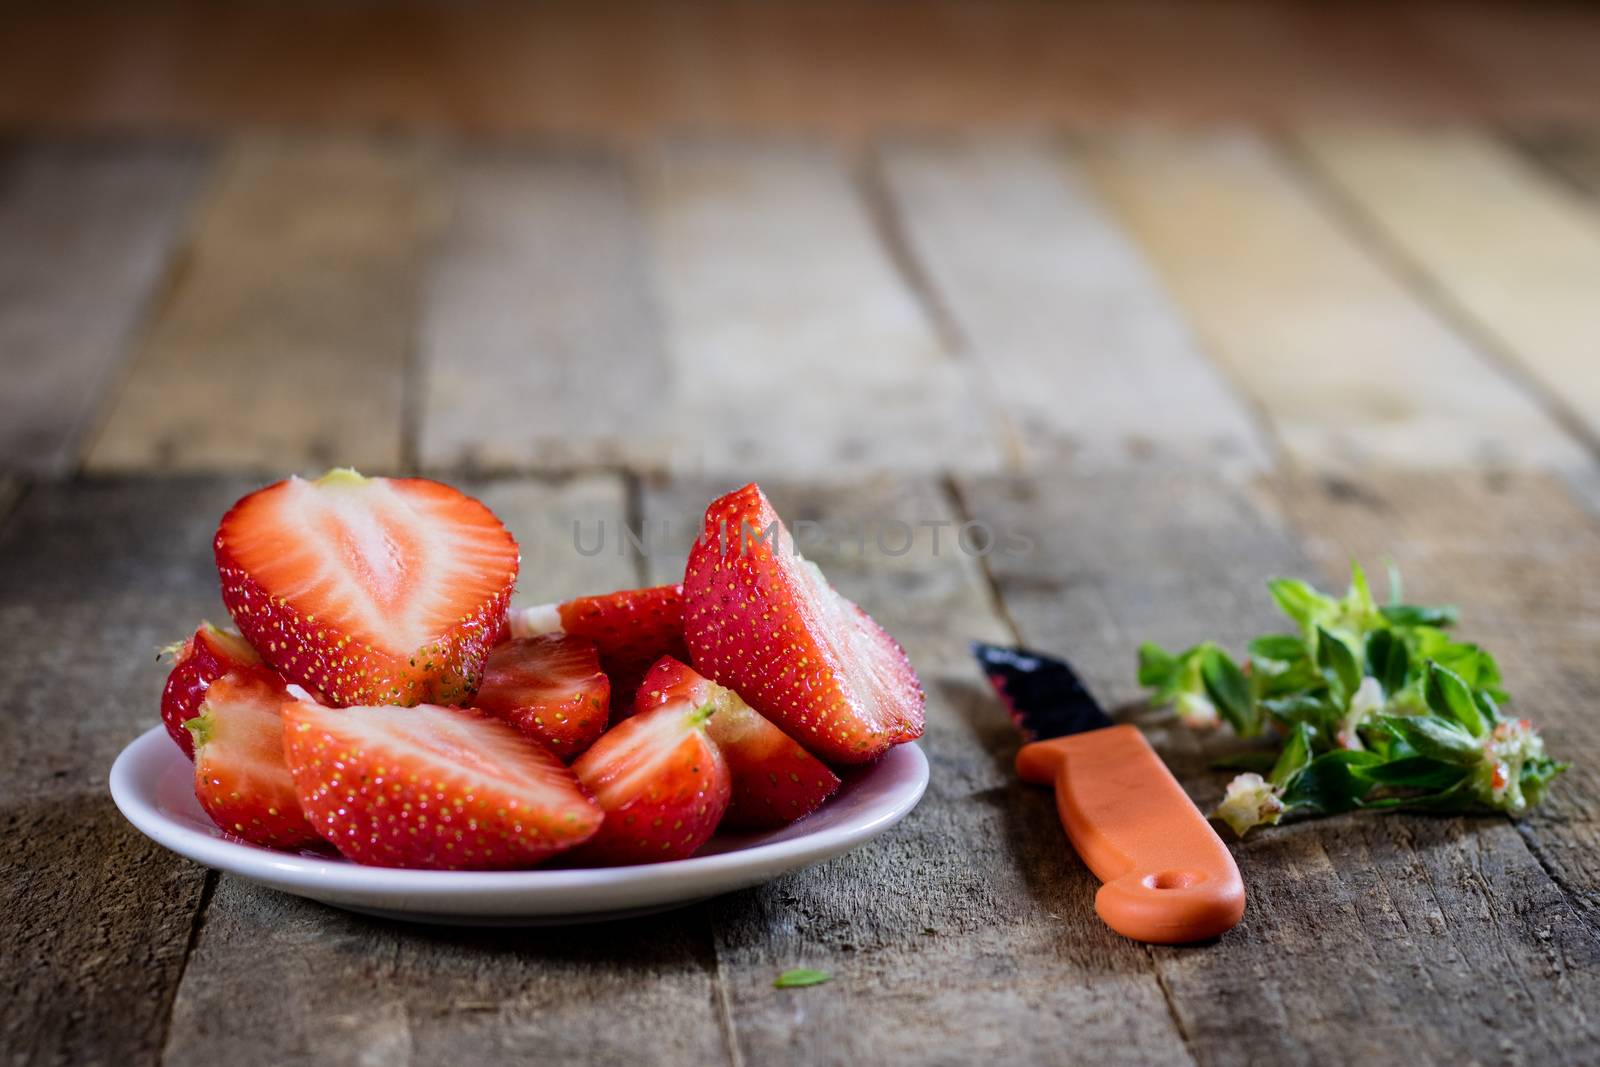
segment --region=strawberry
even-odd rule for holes
[[[186,724],[196,743],[195,793],[202,807],[220,828],[256,845],[289,849],[321,844],[321,839],[303,814],[284,755],[282,708],[289,700],[283,681],[270,670],[260,665],[239,667],[211,681],[196,715]]]
[[[731,788],[727,762],[707,734],[707,721],[717,711],[715,703],[697,703],[691,694],[684,694],[622,721],[597,740],[573,765],[572,769],[606,812],[602,830],[573,857],[592,864],[648,863],[689,857],[713,834],[729,803]]]
[[[603,733],[607,725],[611,686],[601,667],[595,644],[586,638],[563,634],[547,634],[523,638],[513,638],[496,647],[488,657],[482,682],[472,705],[491,712],[541,743],[566,762],[574,758]]]
[[[728,828],[767,829],[785,825],[811,812],[838,789],[841,781],[832,771],[744,702],[736,693],[701,676],[682,663],[667,656],[649,671],[637,694],[636,708],[639,713],[663,704],[686,703],[696,706],[716,705],[707,732],[727,761],[731,782],[731,799],[721,825]]]
[[[569,769],[548,750],[485,711],[433,705],[330,708],[303,697],[285,707],[284,750],[300,802],[314,826],[348,858],[359,863],[390,867],[477,870],[526,868],[587,839],[598,830],[605,815]]]
[[[484,504],[429,479],[369,478],[341,468],[310,482],[294,476],[244,497],[223,517],[214,545],[224,601],[244,636],[283,677],[314,689],[336,704],[463,703],[477,687],[485,658],[504,633],[508,600],[518,569],[517,543]]]
[[[696,670],[737,691],[750,705],[815,755],[830,762],[855,763],[879,758],[891,745],[921,736],[924,716],[924,693],[902,647],[857,606],[832,588],[817,568],[800,557],[775,511],[757,485],[752,483],[713,502],[707,510],[702,534],[690,552],[684,583],[685,636]]]
[[[632,696],[648,668],[665,654],[685,660],[688,656],[683,637],[681,586],[668,585],[649,588],[624,590],[602,595],[583,597],[552,605],[541,605],[512,613],[511,631],[519,636],[558,631],[590,638],[599,650],[602,666],[612,682],[613,714],[620,718],[630,713]]]
[[[240,635],[217,628],[203,621],[191,637],[163,651],[173,656],[174,664],[166,682],[161,701],[161,716],[168,733],[190,759],[195,759],[194,738],[184,724],[200,713],[200,704],[210,684],[233,669],[258,664],[261,657]]]

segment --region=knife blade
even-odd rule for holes
[[[1184,943],[1215,938],[1239,922],[1245,907],[1244,885],[1229,850],[1135,726],[1113,723],[1065,660],[1027,649],[1003,647],[974,641],[971,649],[1026,742],[1017,755],[1017,769],[1023,781],[1054,786],[1062,826],[1081,857],[1102,884],[1096,895],[1096,912],[1109,927],[1126,937],[1150,943]]]

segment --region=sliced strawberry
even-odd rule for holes
[[[688,694],[628,718],[609,730],[574,763],[572,769],[605,809],[605,821],[599,833],[573,857],[594,865],[648,863],[689,857],[713,834],[729,803],[731,786],[726,761],[707,734],[707,721],[716,711],[715,703],[698,703]]]
[[[759,829],[783,826],[813,811],[840,786],[840,779],[826,766],[744,702],[738,694],[699,675],[682,662],[664,657],[649,671],[637,694],[636,709],[640,712],[664,704],[716,705],[707,732],[727,761],[731,782],[731,801],[720,825],[730,828]]]
[[[284,755],[282,709],[289,700],[282,679],[264,666],[242,666],[210,682],[197,715],[186,725],[196,745],[195,792],[202,807],[220,828],[253,844],[293,850],[322,842],[302,811]]]
[[[241,631],[266,661],[287,679],[311,687],[336,704],[406,704],[464,702],[478,686],[485,658],[504,633],[509,596],[517,575],[518,551],[514,539],[484,505],[441,483],[420,479],[367,478],[342,468],[311,482],[293,476],[241,499],[223,518],[214,545],[224,600]]]
[[[314,826],[349,859],[369,865],[433,869],[491,870],[529,867],[592,836],[602,823],[603,813],[569,769],[544,747],[485,711],[432,705],[329,708],[303,698],[285,708],[284,748],[300,802]]]
[[[683,605],[681,585],[667,585],[649,588],[624,590],[602,595],[583,597],[552,605],[542,605],[513,612],[510,625],[514,635],[523,636],[560,631],[591,639],[599,650],[602,666],[611,680],[614,718],[630,714],[632,697],[648,668],[664,655],[686,660],[688,655],[683,636]]]
[[[168,733],[190,759],[194,758],[194,738],[184,725],[200,713],[200,704],[210,684],[231,670],[260,663],[260,656],[240,635],[216,628],[208,622],[203,622],[191,637],[165,650],[173,656],[174,664],[166,682],[161,701],[161,716]]]
[[[496,647],[487,659],[482,683],[472,705],[491,712],[540,742],[565,761],[573,759],[603,733],[607,725],[610,703],[610,685],[592,640],[565,634],[548,634],[523,638],[513,638]]]
[[[786,529],[757,485],[752,483],[713,502],[706,512],[702,534],[691,551],[684,581],[685,635],[696,670],[737,691],[753,707],[819,758],[840,763],[866,762],[882,755],[891,745],[921,736],[925,694],[901,646],[856,605],[832,589],[818,569],[800,557]]]

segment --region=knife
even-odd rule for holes
[[[1020,777],[1027,782],[1054,786],[1060,819],[1077,852],[1102,884],[1096,896],[1096,912],[1109,927],[1128,938],[1151,943],[1183,943],[1215,938],[1238,923],[1245,907],[1245,891],[1236,864],[1225,845],[1136,727],[1112,722],[1065,661],[1033,651],[972,642],[972,650],[1026,741],[1015,760]]]

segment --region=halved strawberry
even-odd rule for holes
[[[737,692],[751,705],[815,755],[833,762],[853,763],[874,760],[892,745],[921,736],[925,694],[901,646],[856,605],[832,589],[818,568],[803,559],[762,491],[753,483],[713,501],[707,509],[702,535],[691,550],[684,582],[686,640],[696,669]]]
[[[455,703],[468,699],[479,683],[484,660],[505,631],[507,606],[518,568],[518,546],[497,518],[483,504],[441,483],[422,479],[367,478],[342,468],[311,482],[294,476],[244,497],[223,517],[214,545],[224,600],[244,636],[282,676],[316,690],[335,704]]]
[[[688,694],[626,719],[601,736],[573,765],[572,770],[597,799],[607,815],[599,833],[573,855],[575,860],[597,864],[633,864],[679,859],[692,855],[713,834],[729,803],[731,787],[726,761],[707,734],[707,721],[717,711],[715,703],[697,703]]]
[[[566,634],[548,634],[505,641],[490,653],[473,706],[496,714],[542,744],[566,762],[574,758],[606,730],[610,704],[610,685],[592,640]]]
[[[735,692],[700,675],[681,662],[667,656],[649,671],[636,696],[636,710],[642,712],[662,704],[685,703],[695,706],[714,704],[716,709],[709,722],[708,733],[727,761],[731,782],[731,799],[721,825],[731,828],[754,829],[783,826],[815,810],[840,786],[840,780],[831,770],[748,705]]]
[[[184,725],[200,713],[200,704],[210,684],[233,669],[258,664],[261,658],[250,645],[237,634],[220,629],[203,621],[192,636],[163,651],[173,656],[174,664],[165,684],[161,702],[161,716],[168,733],[190,759],[195,759],[194,738]]]
[[[682,587],[676,584],[648,588],[624,590],[602,595],[582,597],[557,604],[540,605],[511,613],[511,633],[520,637],[559,631],[588,638],[598,647],[603,668],[611,680],[614,715],[619,718],[631,713],[632,696],[648,668],[664,655],[686,660],[688,654],[683,635],[683,610]]]
[[[303,698],[285,707],[284,751],[301,805],[318,831],[350,860],[374,866],[477,870],[526,868],[590,838],[601,825],[604,813],[575,777],[551,752],[485,711],[432,705],[329,708]]]
[[[289,699],[281,678],[263,666],[242,666],[210,682],[196,716],[187,721],[196,746],[195,791],[201,806],[220,828],[254,844],[291,850],[322,842],[302,811],[284,755],[282,709]]]

